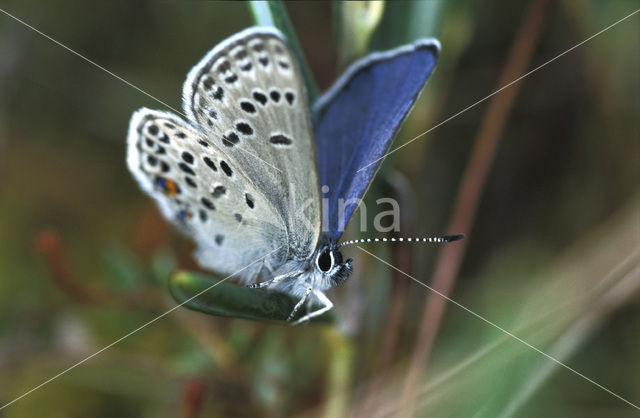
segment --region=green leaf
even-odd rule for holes
[[[313,104],[319,95],[319,93],[305,59],[292,26],[289,19],[283,2],[275,0],[269,1],[250,1],[249,6],[254,18],[255,23],[260,26],[264,26],[273,27],[279,30],[285,37],[289,46],[293,52],[303,76],[310,106]]]
[[[217,281],[210,276],[201,273],[178,271],[169,278],[169,289],[175,300],[187,308],[211,315],[259,321],[286,321],[297,301],[286,294],[241,286],[224,281]],[[331,316],[326,314],[313,319],[325,323],[331,320]],[[313,311],[321,306],[312,306]]]

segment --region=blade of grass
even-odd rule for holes
[[[544,347],[546,352],[561,361],[567,361],[592,336],[601,329],[611,315],[627,306],[632,306],[640,291],[640,252],[633,244],[637,241],[639,200],[637,195],[628,205],[573,243],[550,263],[549,267],[530,276],[519,277],[522,282],[536,283],[535,291],[524,290],[516,296],[521,302],[516,315],[523,320],[510,331],[537,346]],[[480,347],[470,346],[467,354],[439,366],[420,389],[419,400],[420,414],[431,416],[467,416],[477,408],[477,402],[467,398],[461,400],[459,393],[465,393],[465,388],[477,386],[482,382],[495,382],[512,377],[501,391],[492,386],[493,399],[482,399],[478,402],[484,405],[492,403],[492,410],[483,416],[525,415],[536,408],[528,402],[560,368],[554,363],[538,358],[505,334],[497,334]],[[395,375],[388,378],[385,390],[376,400],[375,411],[381,416],[398,416],[403,407],[400,386],[404,373],[398,368]],[[527,369],[526,373],[520,374],[506,371],[506,364],[511,368]],[[633,403],[634,387],[622,386]],[[451,410],[462,406],[463,413],[454,414]],[[502,287],[500,282],[495,282],[493,292]],[[520,411],[527,405],[531,410]]]

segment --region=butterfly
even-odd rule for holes
[[[438,40],[426,39],[385,52],[372,54],[354,63],[310,109],[300,68],[283,35],[274,28],[252,27],[239,32],[214,47],[188,74],[183,90],[183,107],[186,120],[170,112],[142,108],[133,114],[128,133],[127,164],[142,189],[155,199],[165,217],[197,242],[196,258],[201,266],[222,274],[235,276],[244,284],[283,292],[300,299],[288,318],[292,323],[304,303],[319,303],[321,307],[298,318],[294,323],[304,322],[331,309],[333,305],[323,292],[346,281],[353,270],[352,259],[343,259],[339,240],[357,204],[344,206],[344,202],[360,202],[379,168],[380,163],[434,68],[440,48]]]

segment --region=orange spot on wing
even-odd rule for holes
[[[178,187],[176,183],[171,180],[167,179],[165,181],[165,193],[170,196],[175,196],[178,192]]]

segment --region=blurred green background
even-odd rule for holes
[[[640,120],[640,17],[638,13],[493,97],[514,94],[512,103],[484,101],[389,157],[367,200],[393,195],[402,202],[403,236],[441,234],[464,213],[471,215],[466,231],[466,250],[449,293],[453,299],[636,405],[640,404]],[[336,305],[334,325],[293,326],[208,316],[179,308],[0,412],[0,417],[393,416],[637,416],[638,410],[451,303],[442,318],[422,312],[431,292],[353,246],[343,251],[355,260],[355,272],[346,285],[329,295]],[[192,243],[168,226],[125,168],[125,140],[130,114],[139,107],[162,108],[156,102],[0,12],[0,406],[177,305],[167,291],[168,276],[176,269],[199,270],[191,257]],[[637,1],[476,1],[456,0],[359,5],[325,2],[285,3],[318,89],[325,90],[347,64],[368,50],[386,49],[427,36],[437,37],[443,46],[439,65],[394,145],[401,145],[498,89],[501,75],[510,82],[636,10]],[[0,7],[173,107],[181,108],[181,87],[187,72],[206,52],[224,38],[254,23],[247,4],[227,2],[163,2],[4,1]],[[437,257],[447,267],[446,253],[436,247],[366,246],[367,250],[430,285]],[[467,189],[478,196],[478,206],[458,198],[464,173],[481,178],[468,162],[490,149],[480,138],[497,141],[495,155],[488,154],[486,182]],[[368,237],[373,235],[374,204],[370,205]],[[511,75],[509,63],[519,62],[522,69]]]

